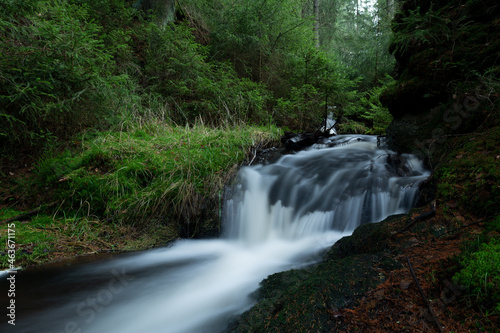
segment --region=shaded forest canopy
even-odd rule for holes
[[[2,150],[14,146],[28,149],[68,139],[75,133],[91,128],[102,129],[110,128],[149,110],[164,109],[167,120],[180,124],[192,123],[197,119],[215,126],[228,122],[272,123],[297,130],[312,130],[319,124],[328,106],[339,108],[338,117],[347,116],[352,119],[342,124],[350,131],[382,133],[391,117],[378,101],[379,87],[393,82],[383,75],[392,73],[393,58],[387,51],[390,34],[390,21],[397,7],[391,0],[376,3],[348,0],[322,1],[317,11],[313,9],[313,2],[300,0],[248,1],[130,1],[120,0],[98,1],[74,0],[69,1],[15,0],[1,0],[0,27],[1,40],[0,137]]]

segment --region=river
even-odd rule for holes
[[[138,253],[105,257],[85,263],[64,263],[18,273],[16,302],[17,306],[16,327],[0,324],[1,332],[72,333],[168,333],[219,332],[225,329],[229,320],[253,305],[251,293],[257,289],[260,281],[272,273],[313,264],[321,259],[321,255],[340,238],[351,233],[358,225],[380,221],[390,215],[407,212],[415,203],[419,183],[428,177],[429,173],[415,156],[405,155],[397,158],[404,163],[395,163],[388,159],[390,151],[378,148],[376,136],[342,135],[331,138],[304,151],[281,157],[276,163],[242,168],[238,182],[231,190],[223,212],[223,234],[221,238],[204,240],[179,240],[171,246]]]

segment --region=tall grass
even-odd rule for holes
[[[149,223],[167,224],[177,223],[181,233],[192,236],[199,231],[216,227],[219,195],[231,170],[245,159],[247,151],[254,145],[263,141],[277,140],[281,134],[279,129],[272,127],[261,127],[242,125],[229,125],[216,128],[209,127],[200,122],[184,126],[171,125],[154,118],[150,119],[137,119],[126,126],[126,130],[101,132],[90,138],[83,137],[77,152],[66,152],[41,160],[37,168],[38,186],[54,188],[54,196],[63,203],[64,210],[94,216],[111,221],[142,226]]]

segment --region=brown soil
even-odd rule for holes
[[[394,259],[403,264],[403,268],[383,273],[387,279],[376,288],[367,293],[353,309],[345,309],[335,314],[341,322],[338,327],[343,332],[499,332],[500,324],[498,316],[487,315],[467,306],[463,296],[466,291],[451,282],[456,263],[453,258],[460,253],[463,241],[482,232],[483,223],[477,220],[460,218],[453,221],[438,207],[436,215],[428,220],[416,224],[410,230],[400,233],[393,231],[393,243],[408,244],[406,248],[396,254]],[[411,269],[414,270],[416,279],[412,276]],[[457,216],[461,216],[458,211],[453,211]]]

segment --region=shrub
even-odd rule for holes
[[[20,11],[5,9],[0,12],[0,106],[0,135],[3,140],[2,148],[14,144],[23,146],[40,145],[55,137],[66,137],[76,130],[102,123],[106,115],[115,110],[109,107],[116,94],[108,94],[116,89],[120,95],[130,95],[130,91],[123,93],[122,83],[130,79],[126,75],[118,76],[112,75],[113,69],[112,55],[106,47],[101,36],[101,26],[89,20],[89,13],[85,7],[62,1],[30,1],[28,5],[20,7]]]

